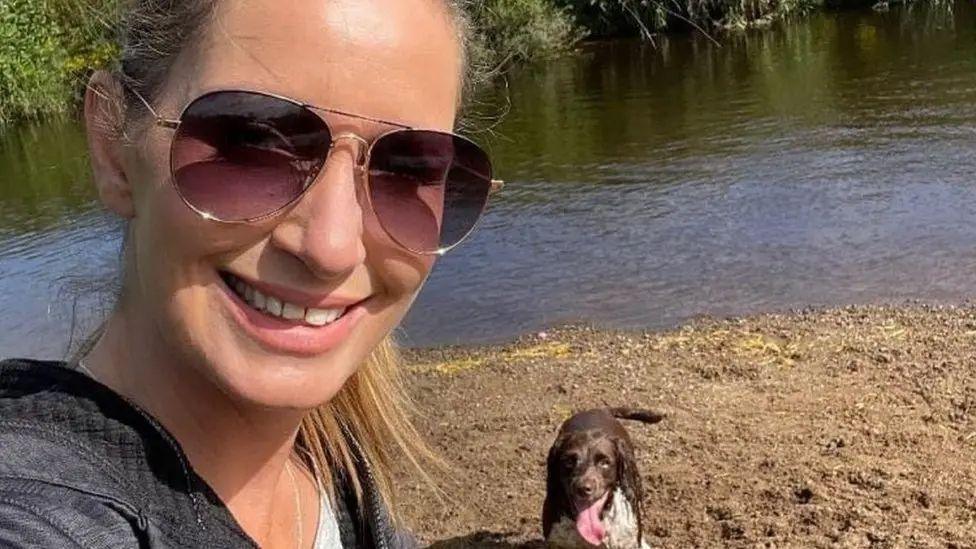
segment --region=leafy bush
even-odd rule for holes
[[[103,65],[115,57],[115,48],[109,37],[108,27],[98,13],[111,3],[106,0],[88,3],[81,0],[0,0],[0,123],[16,118],[63,112],[72,107],[71,99],[79,89],[79,80],[90,68]]]
[[[655,0],[557,0],[559,6],[573,13],[578,24],[585,28],[591,36],[623,36],[646,35],[666,27],[667,10],[663,2]]]
[[[68,85],[62,72],[51,70],[51,66],[63,66],[66,60],[60,39],[61,30],[54,19],[46,10],[38,9],[40,4],[27,0],[8,0],[0,3],[0,120],[8,119],[18,114],[32,115],[42,112],[59,110],[63,104]]]
[[[574,46],[584,35],[567,10],[557,6],[550,0],[486,0],[471,3],[470,13],[475,30],[477,60],[497,66],[517,62],[551,57]]]

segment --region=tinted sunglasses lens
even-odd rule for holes
[[[300,105],[281,99],[253,92],[223,91],[202,96],[189,105],[183,114],[172,145],[171,166],[175,184],[183,199],[193,208],[215,218],[226,221],[242,221],[270,214],[295,201],[314,180],[326,159],[331,140],[330,131],[322,119]]]
[[[387,134],[374,144],[369,161],[369,184],[371,203],[380,223],[389,235],[406,248],[416,252],[433,252],[457,244],[473,229],[485,208],[491,186],[491,166],[487,154],[475,144],[459,136],[433,131],[405,130]]]

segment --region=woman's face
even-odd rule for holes
[[[182,202],[170,182],[169,149],[173,131],[151,126],[128,151],[125,171],[132,190],[131,257],[125,291],[125,310],[140,317],[181,363],[191,365],[233,398],[265,407],[311,408],[329,400],[406,313],[434,262],[402,249],[383,233],[368,207],[356,167],[362,145],[353,139],[339,140],[315,183],[298,203],[268,220],[245,225],[229,225],[202,219]],[[185,52],[153,107],[164,116],[174,118],[188,102],[205,91],[228,88],[268,91],[307,103],[423,128],[451,131],[458,99],[461,62],[455,29],[440,0],[252,0],[246,2],[222,1],[199,46]],[[342,316],[325,326],[315,326],[306,318],[293,320],[273,317],[248,304],[226,280],[229,275],[295,311],[315,308],[320,318],[342,311]],[[323,113],[334,133],[351,132],[370,142],[391,128],[382,124]]]

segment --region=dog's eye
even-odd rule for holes
[[[564,468],[569,469],[575,468],[578,462],[578,457],[574,455],[568,455],[563,458],[562,464]]]
[[[603,469],[607,469],[611,467],[612,464],[609,459],[605,456],[599,456],[595,459],[597,466]]]

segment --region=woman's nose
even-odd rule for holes
[[[363,211],[358,198],[357,165],[360,144],[350,141],[337,143],[312,186],[272,232],[272,243],[300,259],[313,273],[322,278],[330,278],[347,273],[365,261],[366,252],[363,236]]]

